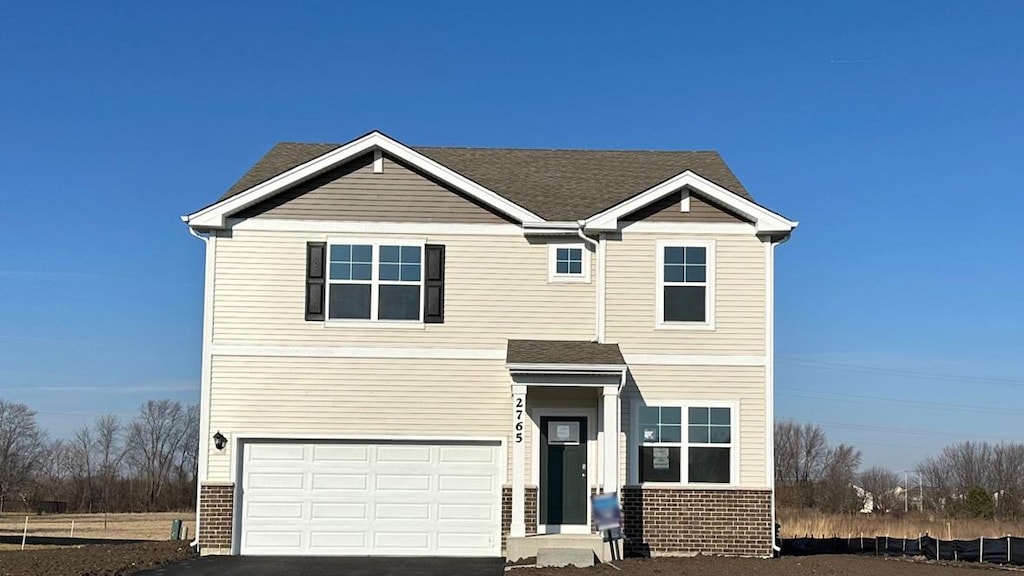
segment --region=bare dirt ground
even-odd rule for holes
[[[632,576],[862,576],[979,576],[978,570],[1003,570],[999,566],[987,564],[961,564],[957,565],[916,562],[909,560],[854,556],[827,556],[791,557],[772,560],[699,556],[690,558],[629,559],[615,563],[620,570],[602,564],[591,569],[567,568],[517,568],[507,573],[513,576],[587,576],[599,574],[603,576],[621,575]]]
[[[137,544],[97,545],[51,549],[47,550],[0,551],[0,576],[121,576],[162,565],[182,561],[195,555],[185,541],[166,541]]]
[[[28,515],[28,529],[29,543],[32,536],[71,537],[72,520],[74,522],[74,538],[96,538],[142,540],[169,540],[171,523],[175,519],[181,519],[188,531],[189,541],[194,536],[195,512],[171,512],[169,513],[128,513],[108,514],[105,519],[103,514],[60,514]],[[22,535],[26,514],[5,513],[0,519],[0,535]]]

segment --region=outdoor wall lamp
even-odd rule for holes
[[[223,450],[227,443],[227,438],[218,431],[214,434],[213,438],[215,446],[218,450]]]

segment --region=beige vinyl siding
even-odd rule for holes
[[[507,339],[554,339],[589,340],[594,336],[595,283],[548,283],[548,245],[542,242],[531,242],[520,236],[421,235],[417,236],[374,235],[369,239],[410,238],[446,245],[445,323],[407,328],[350,327],[338,322],[309,322],[304,319],[306,242],[345,238],[345,236],[291,232],[234,229],[230,238],[217,239],[213,331],[214,343],[314,346],[368,346],[505,349]],[[356,235],[365,240],[370,235]]]
[[[746,488],[766,488],[766,432],[765,371],[763,367],[736,366],[696,366],[630,365],[631,378],[623,394],[624,412],[628,412],[633,400],[641,400],[649,405],[658,405],[659,401],[665,402],[712,401],[734,401],[739,403],[739,438],[740,486]],[[632,433],[631,422],[623,421],[623,430]],[[630,453],[629,458],[636,458],[635,454]]]
[[[694,193],[690,193],[690,210],[682,213],[680,205],[682,197],[681,192],[676,192],[633,213],[623,218],[628,230],[628,223],[638,221],[661,222],[694,222],[737,223],[747,222],[749,221],[713,203]]]
[[[624,232],[621,241],[612,240],[607,243],[606,334],[608,342],[618,342],[624,354],[637,353],[693,354],[708,355],[763,355],[765,351],[765,258],[763,243],[753,235],[689,235]],[[656,253],[658,241],[676,241],[684,245],[686,240],[715,241],[715,330],[655,329],[657,280]]]
[[[502,360],[436,360],[240,357],[214,356],[209,430],[230,434],[310,435],[473,437],[499,437],[507,439],[511,429],[511,405],[508,373]],[[207,481],[230,481],[231,448],[217,451],[210,442]]]
[[[251,217],[304,220],[414,222],[485,223],[504,223],[508,220],[465,196],[453,191],[385,156],[382,173],[373,173],[373,154],[368,154],[240,212],[236,217],[243,218]]]

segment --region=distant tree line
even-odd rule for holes
[[[197,404],[186,405],[170,400],[151,400],[144,403],[132,419],[122,420],[113,415],[102,416],[75,431],[70,440],[52,439],[38,425],[35,413],[27,405],[0,399],[0,512],[13,510],[30,511],[40,507],[39,502],[58,502],[70,512],[106,512],[185,510],[194,508],[197,478],[199,409]]]
[[[947,517],[969,517],[1014,520],[1024,517],[1024,444],[1014,443],[961,442],[946,446],[938,455],[925,458],[912,470],[898,472],[882,467],[874,467],[860,471],[861,451],[846,444],[830,445],[821,426],[806,423],[780,422],[775,425],[775,473],[777,502],[780,506],[810,508],[824,512],[851,513],[869,510],[874,513],[901,513],[915,510]]]

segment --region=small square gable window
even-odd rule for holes
[[[583,244],[551,244],[549,250],[549,282],[589,282],[589,254]]]

